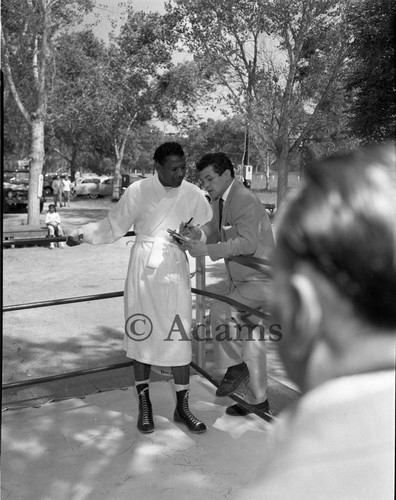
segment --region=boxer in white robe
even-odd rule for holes
[[[181,222],[192,219],[195,224],[203,224],[211,218],[211,207],[198,187],[183,180],[185,175],[186,167],[183,150],[178,143],[165,143],[156,150],[154,157],[156,164],[156,172],[154,176],[136,182],[129,186],[118,203],[110,210],[108,216],[99,222],[86,224],[70,233],[68,244],[90,243],[95,244],[111,243],[122,237],[132,228],[137,236],[131,250],[124,297],[125,323],[124,347],[128,356],[134,360],[135,382],[139,398],[139,410],[138,427],[141,432],[153,432],[154,426],[148,390],[151,365],[172,367],[178,400],[174,418],[183,423],[193,432],[204,432],[207,428],[188,411],[189,365],[191,361],[191,331],[192,311],[190,274],[187,256],[173,237],[168,233],[168,229],[178,229]]]

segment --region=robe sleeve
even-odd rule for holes
[[[207,200],[204,195],[199,192],[195,211],[194,220],[195,224],[203,225],[212,218],[212,206]]]
[[[138,185],[140,183],[135,183],[129,186],[118,202],[110,210],[107,217],[98,222],[86,224],[80,228],[83,232],[83,242],[93,244],[111,243],[121,238],[130,230],[134,223],[139,203],[139,195],[140,191]]]

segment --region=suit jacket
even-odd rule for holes
[[[235,498],[239,500],[259,500],[263,499],[280,500],[290,499],[297,500],[318,499],[322,500],[349,499],[369,500],[373,499],[394,500],[395,403],[395,370],[345,376],[330,380],[306,393],[294,406],[288,408],[281,413],[264,438],[262,458],[256,470],[257,480],[239,491]]]
[[[251,257],[266,259],[271,257],[274,247],[274,241],[271,224],[267,213],[263,205],[254,193],[239,182],[234,182],[224,204],[221,223],[219,219],[219,201],[213,202],[213,218],[201,228],[207,236],[208,254],[213,261],[224,258],[230,279],[235,282],[269,281],[271,273],[269,265],[262,265],[260,271],[233,261],[233,257],[241,256],[239,260],[245,264],[249,264],[252,260]]]

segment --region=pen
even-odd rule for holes
[[[189,221],[186,223],[185,222],[184,228],[187,228],[189,224],[190,224],[193,219],[193,217],[191,217]]]

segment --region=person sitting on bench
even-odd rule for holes
[[[58,236],[62,236],[64,235],[61,223],[60,215],[56,212],[56,208],[54,204],[50,204],[49,209],[46,215],[45,222],[48,229],[48,237],[51,238]],[[52,249],[54,248],[54,243],[51,242],[49,248]],[[59,247],[65,247],[64,243],[59,243]]]

